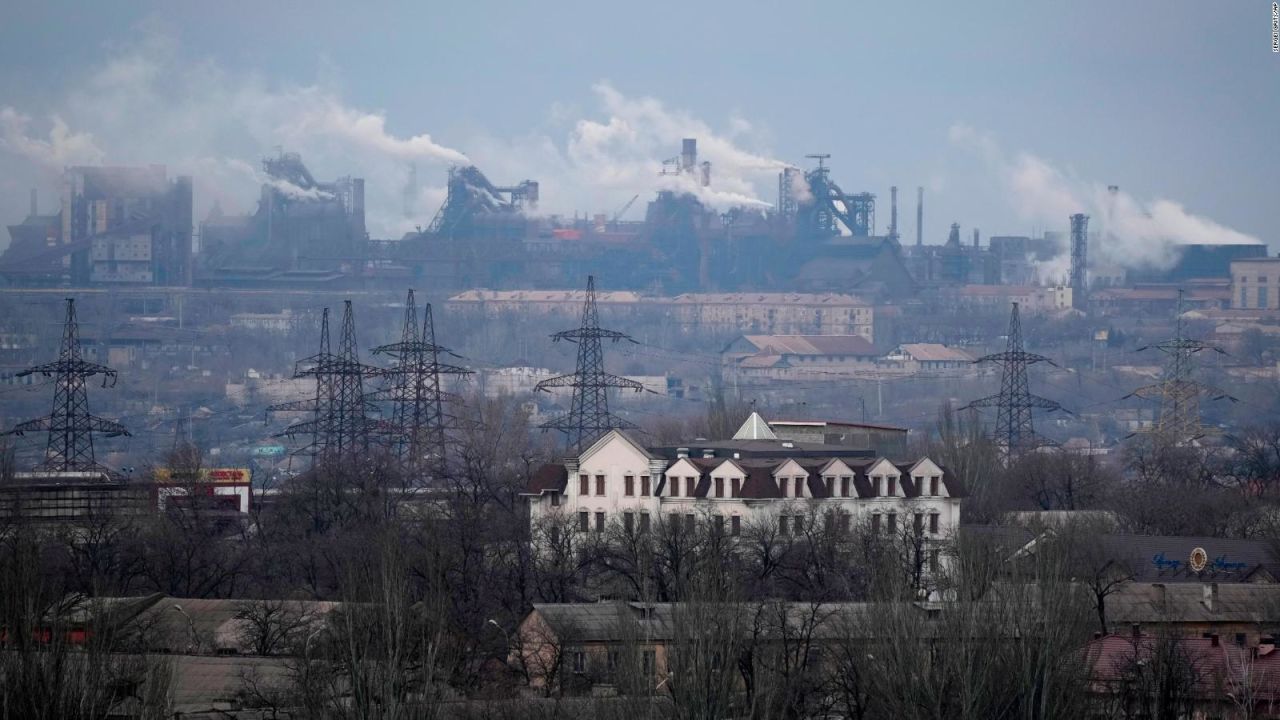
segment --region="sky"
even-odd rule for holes
[[[878,194],[877,229],[887,225],[889,187],[899,186],[901,234],[915,238],[915,186],[925,186],[925,242],[942,243],[952,222],[984,236],[1067,228],[1067,214],[1083,211],[1126,237],[1124,258],[1151,258],[1163,247],[1152,238],[1279,243],[1275,200],[1280,194],[1280,55],[1271,52],[1271,2],[1229,2],[913,3],[704,1],[631,3],[570,2],[330,3],[10,2],[0,33],[0,223],[23,218],[32,186],[51,210],[59,170],[68,164],[160,164],[195,177],[198,216],[216,202],[226,211],[250,212],[262,181],[260,158],[282,148],[300,152],[316,177],[365,176],[371,233],[388,238],[429,222],[441,201],[448,166],[472,161],[498,185],[539,179],[544,213],[615,212],[637,193],[643,198],[674,180],[656,175],[662,160],[678,154],[681,136],[695,136],[715,170],[705,201],[717,207],[774,202],[778,167],[810,165],[805,154],[829,152],[833,178],[847,191]],[[405,197],[410,164],[417,168],[418,188]],[[1104,192],[1113,183],[1123,189],[1119,203]],[[641,201],[626,216],[643,216]]]

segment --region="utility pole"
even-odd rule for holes
[[[534,390],[548,392],[555,388],[573,387],[571,408],[569,413],[541,425],[542,429],[555,429],[565,434],[568,448],[580,452],[609,430],[632,428],[633,424],[608,412],[608,388],[622,388],[641,393],[644,389],[640,383],[604,372],[602,340],[636,342],[631,337],[619,332],[600,328],[596,303],[594,277],[589,275],[581,325],[578,329],[560,332],[551,336],[555,342],[563,340],[579,344],[575,374],[556,377],[538,383]]]
[[[1194,378],[1196,370],[1195,355],[1206,350],[1225,355],[1221,348],[1188,337],[1183,311],[1183,292],[1179,290],[1174,337],[1151,346],[1145,346],[1137,351],[1153,348],[1165,354],[1166,358],[1160,383],[1139,388],[1126,397],[1139,397],[1158,401],[1160,405],[1158,420],[1152,432],[1158,442],[1168,446],[1184,444],[1204,436],[1206,432],[1200,413],[1200,398],[1205,395],[1213,399],[1236,400],[1220,389],[1198,383]]]
[[[1030,394],[1027,372],[1027,366],[1040,362],[1057,365],[1045,357],[1027,352],[1023,349],[1018,304],[1013,302],[1006,349],[1003,353],[990,354],[978,359],[976,363],[991,362],[1002,366],[1001,390],[999,394],[973,401],[965,408],[996,407],[998,411],[994,439],[1006,464],[1021,454],[1051,443],[1034,432],[1032,409],[1051,411],[1063,409],[1057,402]]]
[[[121,424],[92,415],[88,410],[86,379],[101,374],[103,387],[114,386],[118,375],[114,369],[84,360],[80,343],[74,298],[67,298],[61,346],[58,361],[28,368],[16,374],[16,378],[37,374],[53,379],[54,403],[50,415],[20,423],[5,434],[21,436],[28,432],[44,431],[48,434],[45,457],[37,469],[58,472],[103,469],[96,462],[92,438],[95,433],[106,437],[129,436],[129,432]]]
[[[397,359],[393,368],[382,372],[390,381],[390,386],[374,395],[393,401],[393,424],[397,439],[397,450],[402,466],[412,479],[417,479],[429,468],[439,480],[447,476],[446,430],[454,418],[444,412],[444,401],[458,399],[441,389],[441,375],[469,376],[472,370],[440,362],[440,353],[456,356],[447,348],[436,345],[431,304],[425,306],[422,326],[419,332],[414,290],[408,290],[401,342],[373,348],[373,355],[388,355]]]

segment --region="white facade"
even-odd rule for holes
[[[616,524],[641,532],[662,516],[666,521],[682,515],[688,521],[714,519],[728,535],[739,535],[751,528],[774,526],[783,534],[798,533],[813,517],[836,523],[841,531],[863,526],[889,535],[914,527],[929,541],[947,539],[958,525],[962,491],[954,478],[927,457],[898,465],[884,458],[856,457],[807,457],[791,443],[777,441],[778,457],[760,457],[758,441],[752,458],[716,457],[679,457],[672,462],[651,453],[623,432],[611,431],[578,457],[547,471],[527,489],[534,526],[551,516],[569,517],[579,532],[604,532]]]

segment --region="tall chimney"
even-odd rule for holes
[[[694,172],[697,164],[696,138],[685,138],[682,143],[681,170],[690,173]]]
[[[889,233],[890,238],[897,240],[898,236],[897,201],[897,186],[891,186],[891,211]]]
[[[916,246],[923,246],[923,186],[918,186],[917,216],[917,233]]]
[[[976,249],[980,247],[980,236],[978,228],[973,228],[973,247]]]
[[[38,192],[36,188],[30,188],[30,204],[29,215],[34,216],[38,215]]]

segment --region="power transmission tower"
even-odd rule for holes
[[[294,378],[314,378],[317,384],[315,398],[271,406],[267,412],[311,411],[314,419],[289,426],[275,436],[294,438],[300,435],[311,435],[311,443],[298,451],[313,456],[313,462],[346,460],[370,450],[372,435],[387,433],[387,425],[371,418],[366,414],[376,409],[365,397],[362,378],[378,374],[379,369],[359,363],[351,301],[344,301],[344,312],[339,351],[336,355],[330,352],[329,315],[327,307],[323,312],[320,352],[296,363]]]
[[[1160,383],[1139,388],[1125,398],[1138,397],[1158,401],[1160,406],[1158,419],[1152,432],[1158,442],[1169,445],[1179,445],[1198,439],[1207,433],[1200,416],[1200,397],[1205,396],[1212,398],[1236,400],[1220,389],[1198,383],[1194,379],[1196,368],[1195,355],[1206,350],[1226,354],[1221,348],[1188,337],[1183,311],[1183,291],[1179,290],[1174,337],[1156,344],[1142,347],[1138,351],[1153,348],[1165,354],[1166,358]]]
[[[98,375],[102,376],[102,387],[115,384],[117,374],[114,369],[84,360],[80,345],[74,299],[68,297],[59,359],[53,362],[32,367],[17,373],[16,378],[37,374],[52,378],[55,389],[53,408],[49,415],[19,424],[6,433],[21,436],[28,432],[46,431],[48,435],[45,458],[37,469],[58,472],[104,469],[96,463],[92,438],[95,433],[108,437],[129,436],[129,432],[119,423],[91,415],[88,409],[86,379]]]
[[[601,340],[607,339],[615,343],[621,340],[636,341],[620,332],[600,328],[596,304],[594,276],[589,276],[581,326],[575,330],[564,331],[551,335],[554,341],[564,340],[579,344],[575,374],[556,377],[538,383],[534,390],[548,392],[556,388],[573,387],[571,408],[569,413],[541,425],[542,429],[555,429],[565,434],[568,447],[580,452],[609,430],[632,428],[633,424],[608,412],[608,388],[622,388],[641,392],[645,389],[640,383],[605,372]]]
[[[403,467],[412,479],[418,479],[427,469],[443,478],[447,472],[446,431],[453,419],[444,412],[444,401],[458,399],[441,388],[441,375],[469,375],[472,370],[440,362],[441,353],[456,356],[449,349],[436,345],[431,304],[426,304],[421,331],[418,327],[414,290],[408,290],[401,342],[375,347],[372,353],[390,355],[396,359],[395,366],[382,372],[390,381],[389,387],[374,394],[381,399],[387,399],[393,402],[393,422],[398,454]]]
[[[1001,390],[999,394],[973,401],[966,408],[996,407],[998,411],[994,437],[1005,462],[1051,442],[1034,432],[1033,409],[1050,411],[1063,409],[1057,402],[1031,394],[1029,390],[1027,367],[1032,364],[1043,362],[1056,366],[1052,361],[1043,356],[1026,352],[1023,348],[1018,303],[1013,303],[1005,352],[987,355],[975,361],[996,363],[1002,366]]]

